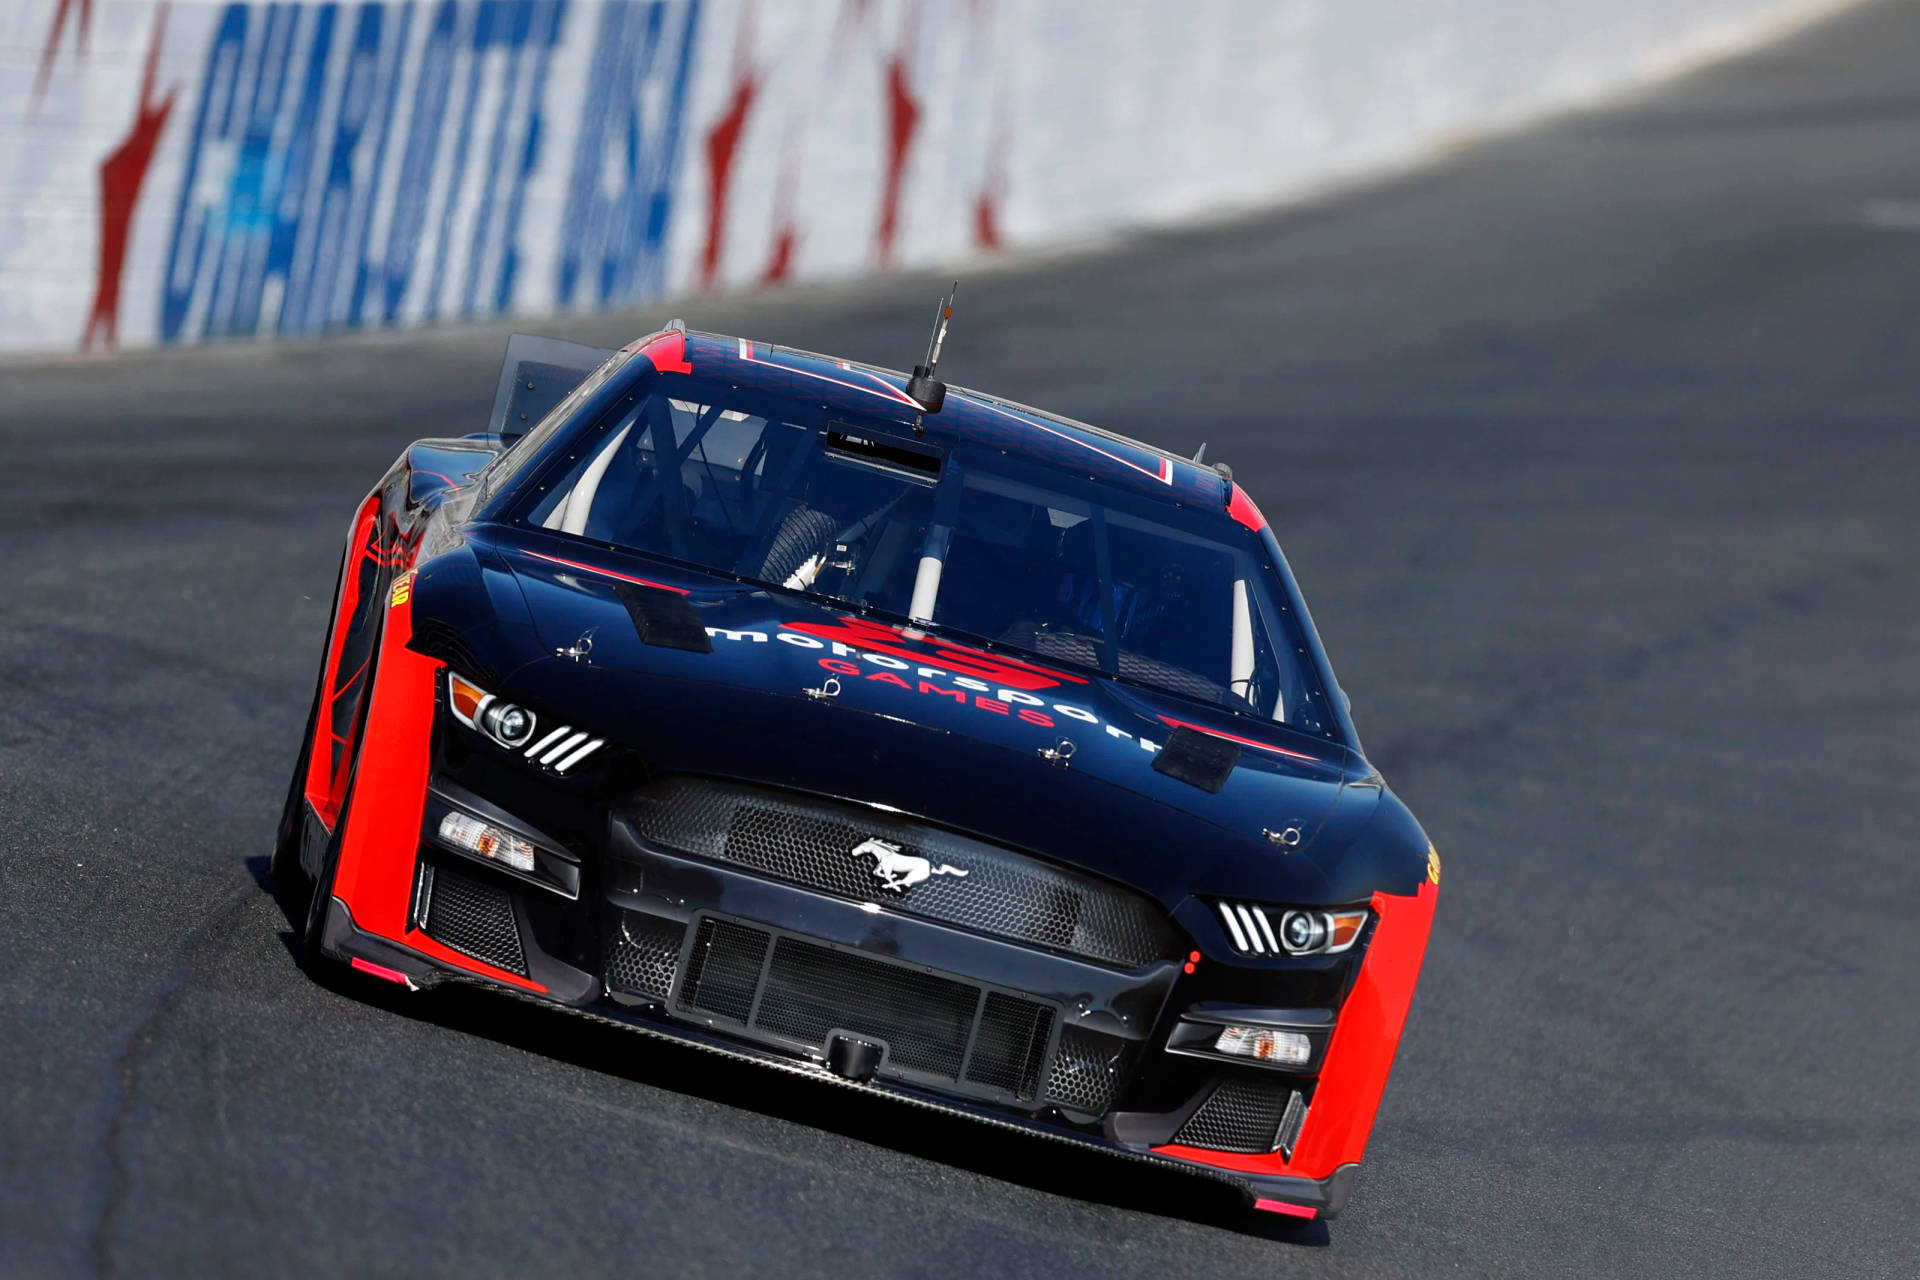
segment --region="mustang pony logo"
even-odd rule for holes
[[[874,859],[873,874],[880,880],[883,888],[896,892],[901,892],[936,875],[967,876],[967,871],[945,864],[935,866],[926,858],[905,853],[900,846],[876,838],[866,840],[851,851],[855,859],[871,855]]]

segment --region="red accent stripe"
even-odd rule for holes
[[[644,579],[601,566],[578,562],[533,551],[524,551],[526,555],[572,568],[578,569],[648,587],[684,595],[691,594],[689,589]]]
[[[374,963],[357,956],[351,958],[351,967],[357,970],[388,981],[411,986],[411,981],[406,974]]]
[[[852,390],[881,396],[917,410],[919,406],[902,391],[874,375],[862,370],[849,370],[850,373],[858,373],[875,383],[874,387],[861,386],[793,365],[783,365],[774,361],[762,360],[754,355],[752,342],[746,339],[739,339],[739,358],[749,363],[758,364],[785,372],[813,378]]]
[[[1232,486],[1228,509],[1228,514],[1236,521],[1256,532],[1266,527],[1268,522],[1262,513],[1244,491],[1235,482]]]
[[[1287,1216],[1311,1219],[1317,1216],[1318,1209],[1265,1198],[1260,1198],[1255,1201],[1255,1208],[1262,1211],[1271,1212]]]
[[[1294,751],[1266,742],[1229,733],[1202,725],[1162,715],[1158,718],[1171,728],[1187,728],[1226,740],[1295,758],[1320,763],[1325,763],[1322,759],[1311,754]]]
[[[671,331],[641,347],[641,353],[647,356],[658,371],[690,374],[694,371],[686,354],[686,337],[683,331]]]
[[[1155,469],[1150,471],[1136,463],[1091,443],[1077,434],[1072,434],[1020,413],[1014,412],[987,401],[974,401],[975,406],[1075,444],[1157,480],[1170,485],[1173,478],[1173,461],[1164,455],[1159,457]]]

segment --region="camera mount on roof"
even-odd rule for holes
[[[940,302],[925,361],[915,366],[906,387],[907,395],[922,409],[922,415],[916,415],[915,427],[916,435],[922,430],[921,417],[926,413],[938,413],[943,405],[947,389],[946,384],[936,379],[935,374],[951,317],[954,298],[957,293],[958,282],[956,280],[949,292]]]

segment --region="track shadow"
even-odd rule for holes
[[[309,963],[299,940],[305,917],[293,918],[300,904],[275,891],[265,858],[249,858],[247,867],[264,891],[274,895],[290,927],[279,936],[291,956],[316,982],[336,994],[457,1033],[472,1035],[607,1075],[838,1134],[847,1138],[1051,1194],[1178,1219],[1296,1246],[1325,1247],[1331,1239],[1324,1221],[1302,1222],[1253,1210],[1232,1189],[1201,1178],[923,1109],[897,1100],[728,1058],[460,984],[417,993],[366,977],[331,962]]]
[[[483,1037],[556,1060],[654,1087],[833,1132],[848,1138],[1050,1193],[1142,1212],[1153,1213],[1294,1244],[1323,1245],[1329,1241],[1325,1223],[1294,1224],[1290,1220],[1252,1210],[1231,1189],[1182,1174],[913,1107],[913,1124],[901,1123],[909,1104],[647,1037],[465,986],[450,986],[420,995],[339,970],[322,978],[330,988],[444,1029]]]

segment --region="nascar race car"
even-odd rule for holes
[[[272,878],[304,925],[307,953],[416,990],[455,980],[494,987],[649,1033],[1225,1181],[1264,1211],[1330,1219],[1349,1197],[1425,953],[1441,867],[1426,836],[1369,763],[1275,535],[1228,471],[994,397],[879,368],[673,326],[612,353],[545,339],[513,338],[486,433],[412,444],[353,514],[311,711],[273,851]]]

